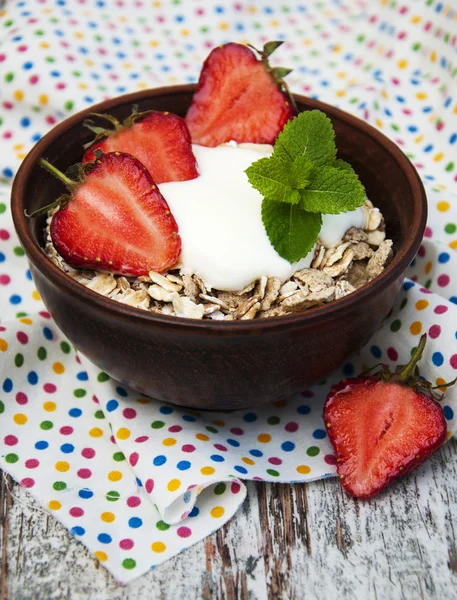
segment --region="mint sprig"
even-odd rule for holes
[[[313,162],[306,156],[302,156],[290,161],[284,160],[273,154],[271,157],[261,158],[248,168],[246,172],[248,175],[251,185],[257,189],[263,195],[265,199],[293,204],[297,204],[301,200],[300,191],[306,188],[309,183],[309,177],[313,168]]]
[[[336,158],[335,134],[331,123],[324,113],[316,110],[301,113],[286,125],[277,138],[272,156],[255,161],[246,171],[250,184],[263,195],[262,210],[262,218],[265,229],[272,245],[280,255],[291,263],[296,262],[308,254],[317,241],[322,225],[322,214],[336,214],[353,210],[364,203],[365,197],[365,190],[358,177],[350,165],[344,161]]]

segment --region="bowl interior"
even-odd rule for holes
[[[339,157],[351,163],[366,188],[368,197],[382,212],[385,217],[388,237],[393,240],[395,255],[392,265],[405,260],[405,253],[411,256],[411,246],[417,246],[425,226],[426,204],[422,186],[416,172],[404,154],[380,133],[351,115],[312,99],[296,96],[298,110],[320,109],[327,113],[334,126]],[[32,153],[36,153],[25,183],[25,193],[19,195],[25,205],[17,211],[22,213],[23,208],[30,212],[46,205],[65,191],[63,185],[41,168],[37,162],[41,155],[64,171],[71,165],[81,160],[83,151],[82,146],[93,139],[93,133],[83,126],[84,119],[88,117],[90,110],[86,110],[61,123],[36,146]],[[91,109],[97,112],[106,112],[122,120],[130,114],[134,103],[140,112],[152,109],[173,112],[183,117],[190,103],[195,86],[187,85],[139,92],[107,101]],[[26,226],[34,244],[42,247],[44,239],[43,232],[45,216],[35,219],[28,219]]]

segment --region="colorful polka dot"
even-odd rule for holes
[[[207,476],[213,475],[215,473],[215,469],[213,467],[209,466],[205,466],[200,469],[201,474]]]
[[[157,541],[151,545],[151,547],[152,551],[156,553],[161,553],[165,552],[166,548],[166,546],[163,542]]]
[[[105,552],[101,551],[96,551],[94,554],[94,555],[100,562],[104,562],[108,560],[108,556]]]
[[[168,491],[173,492],[179,489],[181,485],[181,481],[178,479],[173,479],[168,482],[167,487]]]
[[[103,522],[110,523],[114,521],[115,519],[115,515],[111,512],[103,512],[100,516],[100,518]]]
[[[127,440],[130,436],[130,430],[126,428],[121,428],[117,431],[116,436],[117,438],[121,440]]]
[[[296,471],[301,474],[306,475],[310,473],[311,471],[310,467],[306,465],[300,465],[296,467]]]

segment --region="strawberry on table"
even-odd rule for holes
[[[96,134],[95,140],[90,144],[83,157],[82,162],[91,162],[95,160],[95,151],[99,149],[106,153],[115,151],[128,153],[136,157],[148,170],[156,184],[174,181],[183,181],[193,179],[198,176],[197,163],[192,151],[190,135],[185,120],[174,114],[166,112],[149,111],[145,113],[137,113],[134,105],[132,115],[121,124],[113,116],[104,114],[93,115],[108,120],[115,128],[107,129],[95,126],[91,120],[86,120],[84,124]]]
[[[72,169],[78,180],[72,180],[42,158],[41,165],[63,182],[71,194],[62,196],[53,203],[30,216],[46,212],[53,207],[61,207],[52,218],[50,229],[52,241],[57,251],[70,265],[132,276],[146,275],[150,270],[161,272],[167,270],[175,264],[181,251],[181,239],[178,233],[178,226],[166,202],[146,168],[131,155],[119,152],[104,154],[98,150],[95,162],[76,165]]]
[[[268,57],[283,42],[268,42],[261,52],[237,43],[229,43],[215,48],[204,62],[198,85],[186,117],[187,123],[194,143],[211,147],[233,140],[239,143],[246,142],[272,144],[285,125],[296,113],[292,98],[283,79],[291,70],[280,67],[273,68],[269,66]]]
[[[324,406],[324,415],[325,426],[337,458],[337,470],[344,488],[352,495],[359,498],[366,498],[377,494],[390,482],[424,462],[442,445],[446,438],[447,428],[442,408],[435,398],[431,384],[420,378],[417,364],[422,355],[426,340],[425,333],[407,366],[398,366],[394,374],[386,366],[373,375],[343,380],[330,391]]]

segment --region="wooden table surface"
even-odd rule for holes
[[[273,598],[317,600],[372,600],[423,599],[452,600],[457,598],[457,442],[451,441],[427,463],[392,486],[388,491],[369,501],[356,501],[344,493],[336,479],[293,485],[248,483],[248,498],[233,519],[219,531],[125,587],[118,586],[108,572],[54,518],[37,507],[26,492],[7,478],[2,479],[0,504],[1,546],[1,583],[0,600],[75,600],[236,599],[256,599]]]

